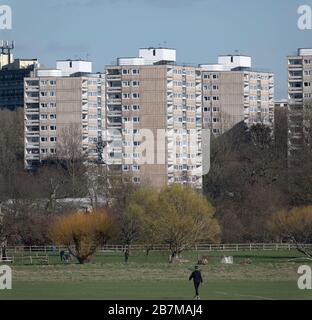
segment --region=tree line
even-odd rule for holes
[[[291,224],[285,222],[283,232],[281,228],[281,217],[287,217],[290,212],[295,212],[299,226],[304,221],[309,227],[311,222],[306,216],[312,216],[311,208],[312,200],[312,174],[311,127],[306,126],[306,141],[299,155],[290,163],[287,148],[286,128],[282,127],[274,133],[267,127],[260,124],[247,128],[241,123],[220,137],[213,139],[211,147],[211,170],[204,178],[204,189],[202,195],[188,188],[174,185],[157,190],[147,184],[140,187],[112,172],[107,172],[106,168],[98,163],[86,165],[84,154],[77,149],[80,144],[77,134],[73,134],[74,127],[65,129],[64,136],[58,147],[63,157],[51,159],[34,172],[25,172],[23,161],[23,110],[10,111],[0,109],[0,247],[4,248],[7,244],[40,245],[60,243],[61,235],[51,231],[56,223],[63,225],[62,218],[72,222],[89,218],[98,221],[106,221],[110,227],[103,233],[84,222],[90,229],[82,232],[82,244],[88,237],[92,248],[97,247],[99,242],[118,242],[127,245],[139,242],[146,245],[147,254],[156,243],[166,243],[170,245],[172,252],[178,255],[189,246],[202,241],[209,242],[244,242],[289,241],[309,243],[312,231],[304,239],[284,230]],[[70,199],[89,198],[90,208],[82,209]],[[64,239],[64,245],[72,246],[72,242]],[[300,218],[298,212],[304,212],[305,218]],[[275,222],[279,220],[279,228]],[[102,214],[101,218],[96,216]]]

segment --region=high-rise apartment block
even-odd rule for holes
[[[202,188],[202,156],[201,141],[202,117],[201,70],[197,67],[180,65],[176,63],[176,51],[172,49],[160,48],[140,49],[139,58],[119,58],[116,65],[107,66],[106,77],[107,88],[106,113],[108,134],[106,138],[107,142],[107,163],[117,165],[126,174],[130,174],[134,182],[149,182],[156,186],[160,186],[172,183],[188,184],[198,188]]]
[[[299,152],[305,142],[305,126],[304,124],[309,112],[311,117],[312,107],[312,49],[299,49],[297,55],[291,56],[288,57],[288,94],[289,110],[288,114],[289,138],[288,140],[289,144],[289,154],[291,155]]]
[[[260,122],[273,128],[274,116],[274,74],[269,72],[262,72],[251,69],[251,58],[247,56],[235,55],[219,56],[218,64],[201,65],[202,71],[202,84],[203,88],[202,92],[203,100],[203,117],[204,127],[210,129],[214,135],[219,135],[224,133],[238,123],[244,121],[249,127]]]
[[[25,119],[25,168],[32,169],[38,166],[45,161],[54,157],[57,152],[57,148],[60,143],[65,143],[66,135],[77,135],[81,142],[81,150],[92,160],[97,160],[98,156],[97,144],[102,140],[102,136],[105,125],[104,111],[105,105],[105,78],[103,74],[94,74],[90,73],[93,65],[89,62],[74,60],[67,61],[57,61],[57,69],[37,69],[35,76],[25,79],[25,103],[24,107]],[[71,74],[69,70],[75,72]]]
[[[81,140],[81,147],[91,160],[98,160],[112,170],[132,179],[134,183],[149,183],[159,187],[167,184],[178,183],[202,189],[202,176],[208,172],[209,164],[209,140],[211,134],[218,135],[224,133],[238,123],[244,121],[249,126],[259,122],[272,126],[274,118],[274,77],[273,73],[252,71],[250,57],[237,55],[219,57],[219,64],[192,66],[176,62],[176,50],[165,48],[144,48],[139,50],[139,56],[118,58],[116,64],[107,66],[104,74],[92,74],[91,62],[78,60],[57,61],[56,69],[36,69],[35,75],[25,79],[25,166],[30,169],[57,155],[64,130],[74,125],[79,129]]]

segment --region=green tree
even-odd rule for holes
[[[179,185],[172,185],[159,190],[149,187],[139,189],[130,196],[126,211],[137,221],[139,228],[139,239],[146,244],[147,249],[152,249],[153,245],[158,242],[169,244],[172,252],[180,256],[182,251],[195,244],[204,241],[218,242],[220,239],[220,230],[218,222],[214,217],[214,209],[207,199],[190,188]]]

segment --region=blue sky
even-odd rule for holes
[[[178,61],[192,63],[216,63],[217,55],[232,53],[236,50],[243,54],[247,54],[253,56],[253,67],[275,71],[277,79],[276,94],[277,98],[286,97],[286,56],[294,53],[298,47],[312,47],[312,31],[300,31],[297,27],[298,16],[297,11],[299,5],[306,4],[312,5],[312,0],[143,0],[0,0],[0,4],[12,5],[13,13],[13,29],[9,31],[0,31],[0,39],[14,39],[16,43],[15,57],[38,58],[45,66],[55,66],[55,59],[76,58],[87,58],[87,53],[94,64],[94,71],[101,71],[118,56],[136,56],[139,47],[157,46],[166,42],[168,46],[177,49]]]

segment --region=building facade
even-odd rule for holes
[[[243,120],[249,126],[259,122],[272,126],[274,119],[274,74],[266,72],[259,72],[251,70],[251,58],[244,56],[219,56],[219,64],[194,66],[176,63],[176,49],[160,48],[144,48],[139,50],[139,56],[118,58],[117,63],[106,67],[105,74],[92,74],[91,62],[78,60],[57,61],[56,69],[37,69],[34,76],[25,78],[25,168],[31,169],[56,156],[60,156],[61,144],[65,131],[74,126],[81,141],[81,148],[91,161],[98,161],[109,169],[131,178],[134,183],[151,184],[157,187],[174,183],[188,185],[202,190],[203,177],[209,170],[210,152],[210,134],[221,135]]]
[[[25,79],[25,102],[24,106],[25,122],[25,167],[28,169],[34,169],[44,162],[56,156],[58,148],[62,148],[70,147],[65,145],[69,139],[65,136],[77,136],[78,142],[81,141],[81,150],[83,154],[87,155],[90,160],[97,160],[99,155],[98,152],[98,144],[102,139],[102,135],[105,128],[105,79],[104,74],[91,74],[83,72],[79,74],[79,68],[75,69],[76,73],[64,76],[62,68],[58,69],[37,69],[35,77],[30,77]],[[68,64],[78,64],[78,61],[68,60]],[[91,69],[91,63],[89,65]]]
[[[19,108],[24,106],[24,79],[34,75],[35,68],[38,67],[38,63],[37,59],[18,59],[13,62],[9,64],[3,66],[0,72],[0,108],[6,108],[12,110]]]
[[[230,55],[228,56],[220,56],[218,64],[212,65],[201,65],[202,71],[203,120],[205,128],[210,128],[213,135],[220,135],[224,133],[240,122],[244,121],[249,127],[258,123],[262,123],[273,128],[274,118],[274,74],[269,72],[262,72],[251,70],[251,58],[246,56]]]
[[[116,65],[107,66],[106,75],[107,91],[106,95],[107,143],[107,164],[118,166],[125,175],[130,175],[134,183],[150,183],[159,187],[167,184],[176,183],[191,185],[200,189],[202,185],[202,158],[201,141],[202,119],[201,72],[199,68],[195,67],[179,65],[175,63],[176,55],[175,50],[163,48],[140,49],[140,55],[136,58],[119,58]]]
[[[311,120],[312,112],[312,49],[298,49],[297,55],[291,56],[288,57],[288,101],[289,105],[288,110],[288,124],[289,128],[288,132],[289,154],[292,155],[299,153],[305,142],[305,121],[308,116]]]

